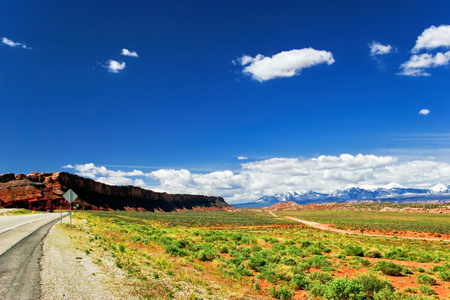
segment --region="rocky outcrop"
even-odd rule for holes
[[[27,175],[19,174],[15,176],[11,173],[0,175],[0,207],[8,207],[25,208],[35,210],[42,210],[69,209],[69,204],[62,196],[67,190],[71,189],[79,196],[73,203],[73,209],[78,204],[79,209],[94,210],[121,210],[144,211],[168,211],[191,210],[229,210],[234,209],[221,198],[217,197],[197,195],[160,193],[132,186],[112,186],[65,172],[51,173],[39,173],[35,172]]]

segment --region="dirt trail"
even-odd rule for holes
[[[374,234],[364,233],[347,230],[343,230],[334,228],[330,225],[304,220],[292,217],[286,216],[284,217],[293,220],[299,222],[314,228],[322,230],[335,232],[348,234],[359,235],[369,236],[376,237],[387,237],[407,239],[414,240],[418,240],[439,241],[450,242],[450,240],[436,238],[414,237],[399,236],[391,235]],[[278,217],[276,214],[271,211],[267,211],[273,216]]]

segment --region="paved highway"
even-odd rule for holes
[[[0,217],[0,299],[39,299],[40,295],[40,270],[39,261],[42,255],[42,240],[46,235],[51,226],[60,219],[60,213],[50,213],[48,214],[39,214],[15,216],[4,216]]]

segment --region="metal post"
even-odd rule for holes
[[[71,202],[70,204],[70,208],[69,212],[70,220],[70,231],[72,228],[72,221],[71,214],[72,216],[71,211]]]
[[[62,212],[60,212],[60,224],[62,227]]]

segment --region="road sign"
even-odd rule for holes
[[[72,201],[73,201],[78,197],[77,194],[70,189],[62,196],[70,203],[72,203]]]
[[[70,229],[72,228],[71,207],[72,207],[71,203],[78,197],[77,194],[70,189],[62,196],[70,203],[69,209],[70,225]]]

